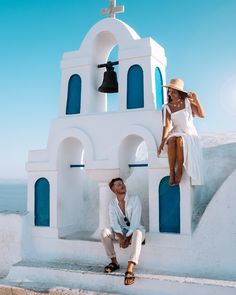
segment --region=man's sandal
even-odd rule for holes
[[[117,264],[111,262],[109,265],[105,266],[104,271],[104,273],[110,273],[120,268],[121,267]]]
[[[124,284],[126,285],[130,285],[134,283],[135,279],[134,273],[132,272],[127,272],[129,271],[125,272]]]

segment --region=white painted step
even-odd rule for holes
[[[54,287],[65,287],[75,289],[81,289],[108,293],[136,295],[142,294],[149,295],[205,295],[236,295],[236,281],[231,281],[207,279],[175,276],[159,274],[141,270],[137,267],[135,272],[136,276],[135,284],[127,287],[123,284],[125,268],[110,274],[103,274],[104,265],[91,265],[56,262],[22,261],[12,267],[8,276],[7,280],[13,284],[48,284]]]
[[[0,280],[0,294],[3,295],[117,295],[117,293],[108,293],[78,289],[74,289],[62,287],[53,287],[50,283],[50,285],[42,283],[31,283],[33,282],[27,283],[28,282],[22,283],[18,283],[5,280]]]

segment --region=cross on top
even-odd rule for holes
[[[108,15],[109,17],[116,18],[116,13],[120,13],[124,12],[124,6],[116,6],[116,0],[109,0],[109,4],[110,4],[108,8],[102,9],[101,12],[103,15]]]

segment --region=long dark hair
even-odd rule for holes
[[[178,93],[181,99],[185,99],[188,95],[188,93],[177,90],[176,90]],[[169,104],[172,100],[170,94],[169,96],[167,91],[168,101]]]

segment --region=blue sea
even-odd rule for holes
[[[25,180],[0,180],[0,212],[25,212],[27,209],[27,184]]]

